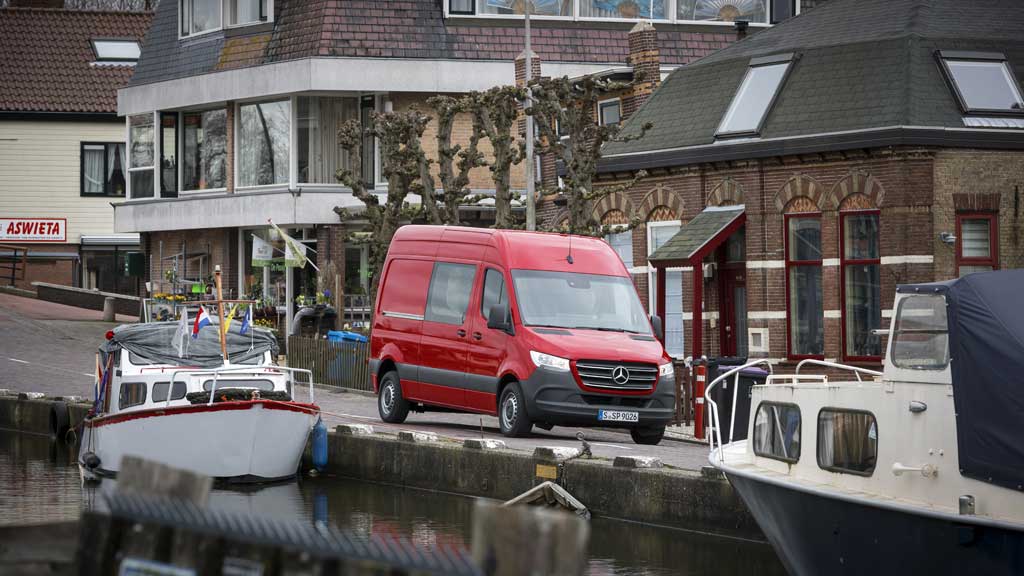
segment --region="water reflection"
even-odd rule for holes
[[[257,488],[215,489],[210,498],[210,506],[234,512],[305,522],[323,522],[364,535],[388,535],[405,537],[420,545],[469,546],[474,499],[462,496],[366,483],[332,477],[320,477]],[[744,575],[748,574],[781,575],[785,573],[769,545],[705,535],[667,528],[596,518],[592,520],[589,575],[634,575],[655,576],[682,574]],[[0,431],[0,524],[52,522],[77,518],[83,507],[99,506],[103,495],[115,489],[117,483],[105,480],[97,485],[82,486],[75,461],[76,451],[46,438]]]

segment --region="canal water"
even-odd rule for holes
[[[325,521],[340,528],[363,534],[389,534],[404,536],[419,544],[447,543],[469,547],[474,498],[328,477],[306,478],[294,482],[241,491],[216,489],[211,496],[211,505],[247,514],[269,515],[275,518],[308,522]],[[605,575],[782,575],[786,573],[768,544],[608,519],[592,519],[588,575]],[[83,487],[79,478],[75,450],[44,437],[20,434],[0,430],[0,525],[50,522],[77,519],[83,508],[96,502],[104,491],[113,489],[113,482]]]

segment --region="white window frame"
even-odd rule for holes
[[[177,123],[178,128],[177,149],[177,166],[178,172],[177,181],[178,195],[199,195],[215,193],[223,193],[227,191],[227,179],[225,176],[225,186],[214,188],[184,190],[183,181],[185,135],[184,114],[191,114],[200,113],[212,110],[220,109],[218,106],[213,108],[198,108],[179,111]],[[225,129],[235,130],[237,135],[237,126],[227,127]],[[232,172],[236,170],[237,162],[233,162]],[[236,150],[231,150],[232,155],[236,154]],[[233,144],[237,145],[237,137],[235,140]],[[235,114],[237,123],[237,108]],[[237,174],[232,175],[237,179]]]
[[[621,124],[623,120],[622,115],[622,103],[621,98],[617,97],[598,101],[597,106],[598,123],[601,125],[607,125],[604,120],[603,109],[607,104],[614,103],[618,106],[619,112],[619,121],[615,124]]]
[[[648,292],[649,314],[654,315],[658,313],[657,308],[657,270],[648,262],[647,266],[648,286]],[[682,224],[681,220],[666,220],[664,221],[650,221],[646,222],[646,236],[647,252],[646,256],[648,257],[654,252],[653,243],[653,235],[651,232],[654,228],[665,227],[673,227],[682,228]],[[685,310],[683,310],[682,318],[683,340],[683,351],[675,358],[682,358],[685,354],[685,348],[686,344],[685,335]],[[666,268],[666,274],[669,272],[683,271],[683,268]],[[667,332],[667,319],[662,317],[662,322],[663,330]]]
[[[233,145],[233,175],[234,191],[239,192],[244,192],[266,190],[294,190],[296,185],[295,180],[297,176],[297,154],[295,143],[297,138],[296,115],[296,95],[278,98],[268,97],[235,102],[233,128],[234,132]],[[288,155],[289,163],[287,182],[260,185],[242,186],[239,171],[240,166],[241,118],[241,108],[245,106],[276,102],[289,102],[289,151]]]
[[[222,19],[222,25],[224,29],[241,28],[274,22],[274,0],[267,0],[267,10],[266,19],[261,21],[256,21],[241,23],[227,23]],[[222,11],[222,15],[231,17],[231,3],[238,0],[223,0]]]
[[[147,113],[130,115],[125,117],[125,130],[127,177],[126,188],[126,201],[136,200],[132,186],[132,173],[147,170],[153,171],[153,187],[152,196],[138,199],[138,201],[160,199],[160,184],[156,168],[158,162],[160,158],[159,142],[157,136],[157,131],[159,127],[159,111],[154,111],[147,114],[151,115],[153,134],[153,162],[150,166],[136,167],[132,164],[131,143],[131,117],[143,116]]]
[[[191,32],[192,27],[191,14],[186,15],[186,4],[194,0],[174,0],[177,2],[178,20],[177,32],[179,40],[183,39],[200,37],[215,32],[222,31],[225,27],[224,16],[225,18],[224,0],[218,0],[217,3],[220,9],[220,26],[199,32]],[[187,16],[190,30],[188,34],[182,34],[183,24]]]
[[[577,21],[600,22],[634,22],[642,20],[647,20],[654,23],[668,23],[689,24],[705,26],[733,27],[736,23],[708,20],[689,20],[677,18],[678,8],[677,0],[665,0],[667,18],[660,19],[640,18],[619,18],[589,17],[580,15],[580,2],[587,0],[574,0],[572,14],[564,16],[556,16],[531,14],[531,20]],[[452,13],[449,8],[450,0],[443,0],[442,4],[444,18],[461,19],[475,19],[479,18],[523,20],[525,15],[515,14],[496,14],[480,13],[478,9],[478,0],[473,0],[474,14]],[[772,2],[785,0],[767,0],[766,22],[749,22],[750,27],[770,27]],[[799,0],[793,15],[799,14]]]

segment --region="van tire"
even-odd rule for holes
[[[401,424],[406,420],[410,409],[410,404],[402,395],[400,380],[396,371],[392,370],[385,373],[380,381],[378,400],[378,409],[381,420],[387,423]]]
[[[632,428],[630,431],[634,443],[641,445],[658,445],[663,438],[665,431],[665,426],[660,427]]]
[[[518,382],[510,382],[502,392],[498,408],[499,427],[502,434],[509,437],[523,437],[528,435],[534,426],[526,411],[526,404],[524,395]]]

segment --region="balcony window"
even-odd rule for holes
[[[526,5],[524,0],[478,0],[478,14],[511,15],[524,15]],[[573,0],[531,0],[531,15],[544,16],[573,16]]]
[[[984,272],[998,269],[997,245],[998,247],[997,220],[995,213],[981,213],[977,214],[957,214],[957,236],[956,261],[958,278],[976,272]]]
[[[171,113],[161,113],[160,147],[161,153],[160,172],[161,197],[177,197],[178,155],[178,113]]]
[[[717,136],[753,136],[759,134],[768,112],[776,97],[790,64],[791,54],[754,59],[738,89],[717,131]]]
[[[667,18],[666,5],[666,0],[580,0],[580,17],[627,19],[654,19],[663,20]]]
[[[739,20],[755,23],[767,23],[769,14],[768,5],[768,0],[678,0],[678,11],[677,16],[678,20],[732,22]]]
[[[124,196],[126,184],[125,173],[125,143],[81,143],[81,196]]]
[[[154,196],[154,119],[152,114],[141,114],[129,117],[129,169],[130,195],[132,199],[143,198],[149,198]]]
[[[229,24],[235,26],[269,21],[268,0],[228,0],[228,20]]]
[[[179,5],[180,27],[180,35],[183,37],[216,30],[222,28],[222,0],[180,0]]]
[[[340,169],[351,169],[351,164],[348,152],[342,149],[338,140],[338,131],[345,122],[359,119],[359,99],[352,97],[331,98],[327,97],[298,97],[297,102],[297,125],[298,138],[296,143],[298,158],[298,182],[303,183],[328,184],[339,184],[336,173]]]
[[[940,51],[940,58],[947,76],[963,111],[969,113],[1024,114],[1024,102],[1019,85],[1002,54]]]
[[[244,187],[279,184],[287,184],[289,180],[290,134],[291,129],[290,104],[288,100],[239,105],[238,180],[239,186]]]
[[[191,191],[222,188],[226,186],[227,113],[224,108],[197,112],[182,113],[183,135],[182,189]]]

